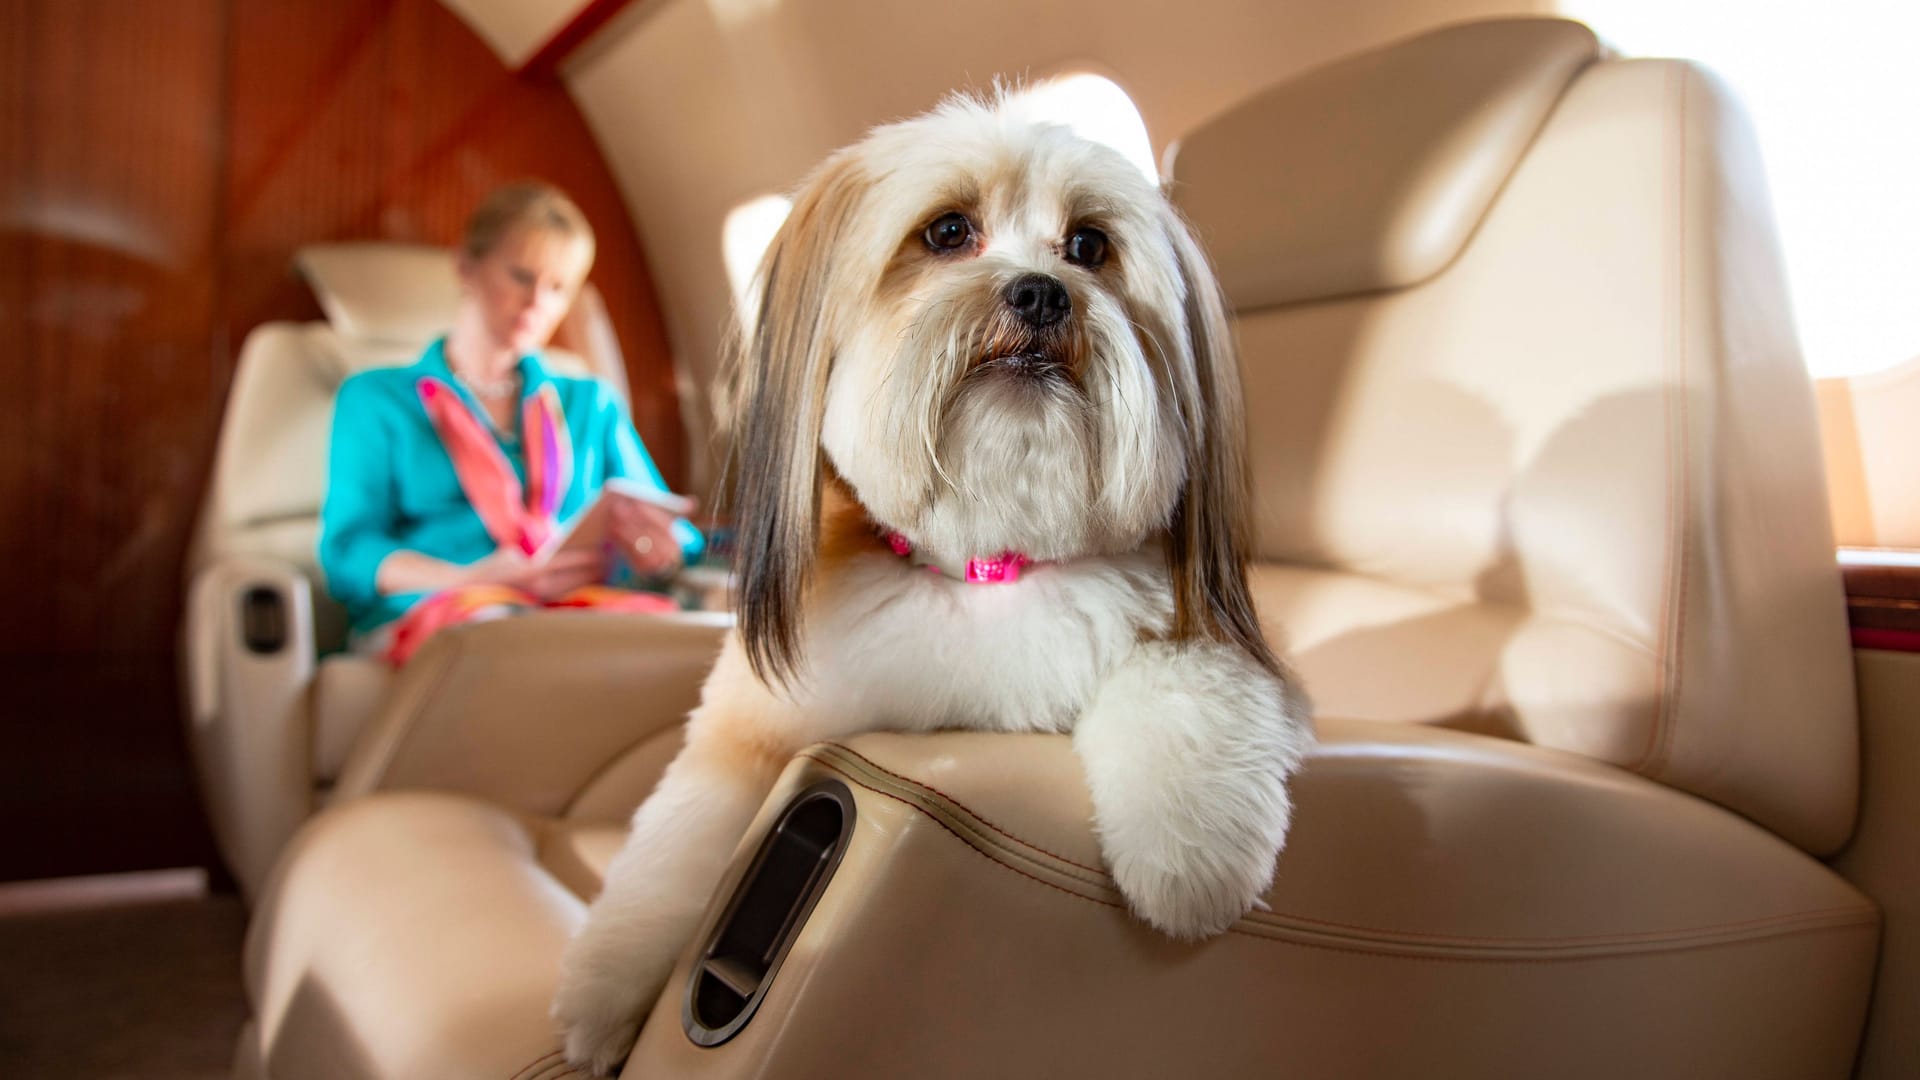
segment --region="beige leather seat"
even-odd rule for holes
[[[344,243],[304,247],[296,259],[328,319],[322,324],[267,323],[247,336],[219,436],[213,475],[188,565],[189,599],[182,639],[190,739],[219,848],[245,893],[255,893],[285,841],[316,806],[330,798],[370,716],[393,701],[417,711],[441,702],[417,689],[496,670],[503,655],[524,671],[528,646],[553,654],[553,644],[524,644],[525,628],[458,635],[411,666],[401,687],[389,664],[345,652],[344,612],[326,594],[315,560],[318,509],[322,500],[334,393],[347,375],[369,367],[409,363],[451,324],[459,298],[453,260],[445,249],[388,243]],[[594,632],[567,632],[569,673],[603,676],[593,657],[620,659],[650,632],[630,619],[590,619]],[[562,370],[602,375],[624,393],[625,377],[617,364],[592,364],[564,350],[549,350],[549,359]],[[716,640],[717,628],[697,631]]]
[[[644,1028],[624,1076],[1842,1077],[1850,1072],[1874,965],[1878,909],[1818,860],[1848,837],[1856,799],[1855,718],[1847,633],[1824,507],[1810,393],[1791,331],[1760,173],[1739,114],[1718,82],[1684,62],[1613,59],[1572,23],[1513,19],[1447,29],[1292,79],[1190,133],[1176,156],[1176,192],[1218,259],[1244,344],[1261,515],[1256,583],[1265,618],[1287,633],[1322,712],[1322,748],[1297,780],[1295,828],[1266,905],[1213,942],[1177,946],[1128,918],[1099,861],[1083,785],[1066,739],[1037,736],[868,736],[813,748],[792,762],[708,909],[711,928],[787,801],[826,780],[845,786],[855,826],[834,873],[747,1026],[715,1047],[688,1037],[711,968],[690,949]],[[242,1076],[568,1076],[545,1012],[560,953],[655,766],[657,738],[561,800],[413,791],[373,795],[319,816],[283,861],[249,938],[248,975],[254,1019],[241,1048]]]

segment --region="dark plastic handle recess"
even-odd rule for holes
[[[270,655],[278,652],[286,645],[288,636],[288,614],[279,590],[263,585],[256,585],[245,590],[241,597],[241,636],[244,646],[252,653],[259,655]]]
[[[850,790],[840,781],[828,779],[811,785],[793,798],[767,835],[711,934],[702,944],[683,1003],[683,1027],[694,1044],[711,1047],[723,1043],[744,1028],[767,991],[784,958],[837,867],[851,837],[856,810]]]

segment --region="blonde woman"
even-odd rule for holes
[[[701,552],[703,538],[690,524],[644,498],[608,498],[605,545],[552,551],[555,539],[617,478],[621,492],[668,492],[617,395],[601,380],[557,375],[538,356],[584,281],[594,255],[594,234],[577,206],[549,184],[521,183],[498,189],[483,201],[469,221],[457,263],[463,295],[454,327],[411,366],[362,372],[343,383],[336,404],[318,555],[330,592],[347,607],[355,642],[401,663],[442,626],[548,605],[655,611],[673,609],[666,597],[606,586],[615,580],[664,578]]]

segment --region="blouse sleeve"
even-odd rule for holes
[[[664,494],[669,491],[660,472],[641,440],[625,407],[613,393],[601,387],[601,408],[611,411],[610,422],[605,425],[608,442],[606,456],[608,476],[641,482]],[[699,559],[705,548],[705,539],[698,529],[685,519],[676,519],[672,530],[681,547],[684,562],[690,566]]]
[[[396,519],[393,462],[396,449],[385,402],[374,392],[377,388],[357,377],[344,382],[337,396],[330,441],[326,494],[321,509],[317,558],[332,596],[348,605],[370,603],[378,598],[376,574],[381,561],[403,545],[393,536]]]

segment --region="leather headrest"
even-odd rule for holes
[[[315,244],[299,249],[295,263],[312,288],[332,328],[347,342],[420,346],[447,332],[452,326],[461,295],[452,252],[432,246],[379,242]]]
[[[1412,285],[1436,273],[1456,257],[1569,83],[1602,53],[1593,32],[1576,22],[1522,17],[1459,24],[1330,64],[1290,79],[1204,124],[1173,147],[1174,200],[1199,230],[1232,305],[1240,311]]]

